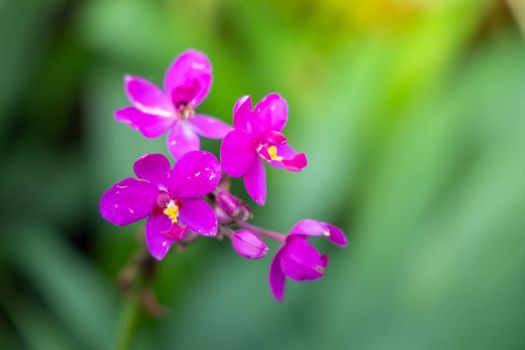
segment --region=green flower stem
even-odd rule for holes
[[[138,327],[141,310],[139,296],[139,286],[135,286],[125,298],[117,336],[116,344],[114,348],[117,350],[128,350],[132,347],[134,336]]]

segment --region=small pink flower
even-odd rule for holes
[[[273,93],[268,95],[257,104],[252,111],[251,106],[250,96],[244,96],[236,102],[233,113],[234,123],[234,130],[226,135],[221,146],[221,159],[224,171],[232,177],[243,177],[246,189],[251,198],[259,205],[264,205],[266,198],[266,179],[263,161],[274,167],[283,168],[289,171],[301,171],[307,164],[306,156],[302,153],[297,154],[288,144],[285,136],[281,132],[287,123],[287,105],[285,100],[278,94]]]
[[[269,249],[265,242],[254,233],[248,230],[239,230],[232,233],[231,239],[232,245],[235,251],[241,256],[250,259],[259,259],[263,257],[268,253]]]
[[[287,277],[297,282],[315,280],[319,279],[324,275],[324,271],[328,263],[328,256],[320,254],[307,240],[307,236],[324,236],[328,237],[329,241],[342,247],[346,247],[348,243],[347,239],[341,229],[328,223],[307,219],[298,222],[290,231],[284,240],[284,243],[274,256],[270,265],[269,280],[270,288],[276,300],[281,301],[284,295],[285,279]]]
[[[217,232],[217,220],[213,210],[201,197],[213,191],[221,178],[221,166],[213,154],[203,151],[191,151],[182,156],[170,170],[169,160],[161,154],[147,154],[137,160],[134,165],[134,170],[137,178],[127,178],[117,183],[104,193],[100,201],[100,213],[108,221],[119,226],[124,226],[147,217],[145,232],[146,244],[151,255],[157,259],[162,260],[174,242],[183,239],[188,229],[203,236],[215,236]]]
[[[195,50],[187,50],[175,59],[165,75],[164,82],[164,91],[152,83],[140,77],[132,76],[125,76],[125,90],[131,106],[116,111],[115,116],[117,121],[126,123],[133,128],[139,131],[147,138],[157,138],[169,130],[167,142],[169,152],[176,159],[180,158],[187,151],[200,149],[200,140],[198,135],[210,138],[223,138],[232,128],[225,123],[213,117],[199,114],[195,114],[195,110],[207,96],[212,82],[212,68],[207,56]]]

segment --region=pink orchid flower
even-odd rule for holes
[[[342,247],[346,247],[348,243],[347,239],[341,229],[333,225],[323,222],[310,219],[306,219],[298,222],[290,231],[284,240],[283,244],[276,253],[270,265],[269,280],[270,288],[276,300],[281,301],[284,295],[285,281],[286,277],[298,282],[314,280],[320,279],[324,275],[324,271],[328,263],[328,256],[320,254],[307,240],[307,236],[327,236],[330,242]]]
[[[124,80],[126,93],[131,105],[115,112],[116,121],[122,122],[139,131],[147,138],[157,138],[169,130],[167,144],[170,154],[176,159],[180,158],[186,152],[200,149],[200,140],[198,135],[217,139],[223,138],[232,128],[227,124],[213,117],[195,113],[195,110],[208,95],[212,81],[212,72],[211,64],[207,56],[195,50],[187,50],[175,59],[167,71],[164,80],[164,91],[152,83],[140,77],[134,76],[126,76]]]
[[[174,242],[181,240],[185,236],[187,229],[204,236],[215,236],[217,232],[217,219],[213,210],[201,197],[213,191],[221,178],[221,166],[213,154],[203,151],[190,151],[180,158],[171,169],[168,158],[160,154],[147,154],[137,160],[134,165],[134,170],[137,178],[127,178],[117,183],[105,192],[100,201],[100,213],[108,221],[119,226],[124,226],[147,217],[145,232],[146,245],[151,255],[159,260],[163,259]]]
[[[233,177],[243,177],[245,188],[252,199],[259,205],[264,205],[266,198],[266,180],[264,162],[268,163],[271,167],[283,168],[289,171],[301,171],[307,164],[306,156],[302,153],[297,154],[288,144],[285,136],[281,133],[287,122],[287,102],[278,94],[274,93],[268,95],[257,104],[252,111],[251,106],[250,96],[241,97],[236,103],[233,111],[234,129],[225,136],[220,149],[222,163],[225,173]]]

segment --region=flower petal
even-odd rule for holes
[[[162,260],[168,252],[174,241],[170,236],[170,232],[172,228],[173,224],[170,218],[165,215],[161,214],[156,216],[149,216],[146,224],[145,233],[146,246],[151,255],[158,260]]]
[[[335,226],[328,223],[315,220],[311,219],[304,219],[296,223],[289,232],[289,236],[293,235],[312,236],[324,236],[328,237],[329,241],[334,244],[344,247],[348,246],[348,241],[346,237],[341,229]]]
[[[329,236],[329,230],[323,222],[311,219],[304,219],[297,222],[292,228],[289,232],[289,236],[292,235],[318,236]]]
[[[178,110],[185,107],[189,106],[194,109],[196,105],[196,98],[199,93],[202,89],[201,86],[201,82],[195,79],[189,81],[183,85],[178,86],[174,88],[171,92],[171,98],[173,106]]]
[[[170,130],[167,141],[168,149],[170,153],[174,159],[178,159],[183,156],[187,152],[200,149],[200,140],[197,134],[193,130],[190,124],[186,122],[181,121],[177,121]]]
[[[162,184],[166,183],[169,175],[171,166],[169,161],[164,155],[160,154],[145,154],[135,162],[134,167],[134,171],[138,178],[142,179],[147,180],[156,185]]]
[[[283,133],[276,131],[269,131],[264,133],[260,136],[260,140],[270,145],[276,145],[274,146],[282,145],[287,143],[287,139],[285,135]]]
[[[231,238],[231,242],[234,249],[240,256],[250,259],[259,259],[265,256],[269,250],[269,249],[265,242],[254,233],[248,230],[239,230],[234,232]]]
[[[283,130],[287,122],[287,103],[278,93],[272,93],[263,98],[255,107],[252,117],[252,124],[254,131],[257,135],[270,131],[277,131],[279,132]]]
[[[169,233],[173,225],[171,219],[165,215],[161,214],[156,216],[149,216],[146,225],[145,233],[146,245],[148,250],[152,256],[159,260],[163,259],[169,250],[174,241],[174,240],[169,237]]]
[[[281,257],[283,249],[281,247],[277,252],[273,258],[270,266],[269,275],[269,283],[271,291],[273,295],[277,301],[282,301],[284,295],[285,281],[285,276],[281,268]]]
[[[321,258],[321,254],[303,237],[295,235],[287,238],[283,253],[281,259],[281,268],[286,276],[296,281],[316,280],[322,277],[324,273],[324,269],[327,259]]]
[[[307,159],[304,153],[296,153],[292,147],[287,144],[277,145],[277,156],[282,157],[282,160],[273,160],[269,162],[270,166],[278,168],[283,168],[289,171],[298,172],[302,171],[303,168],[307,166]]]
[[[236,177],[243,176],[254,162],[257,156],[252,136],[240,130],[234,130],[226,135],[222,142],[220,152],[222,165],[226,173],[231,176]]]
[[[198,234],[206,236],[215,236],[217,233],[217,220],[213,210],[208,203],[201,199],[183,199],[183,203],[179,213],[179,217],[182,223],[186,225],[192,231]]]
[[[115,112],[115,118],[118,122],[122,122],[127,124],[131,127],[141,132],[144,137],[151,138],[156,138],[163,134],[172,124],[175,120],[174,118],[144,113],[134,107],[125,107]]]
[[[333,225],[326,223],[324,223],[327,228],[328,228],[329,232],[329,238],[330,242],[331,242],[342,247],[347,247],[348,243],[347,237],[346,237],[341,229]]]
[[[187,231],[187,227],[186,226],[182,226],[178,224],[173,224],[169,234],[173,239],[175,241],[179,241],[185,238]]]
[[[225,137],[233,128],[229,125],[220,120],[213,117],[198,114],[187,120],[192,124],[194,131],[200,135],[208,138],[217,139],[221,139]]]
[[[264,205],[266,200],[266,181],[265,168],[262,160],[258,156],[243,177],[245,187],[248,193],[253,200],[259,205]]]
[[[119,226],[124,226],[136,221],[140,220],[147,216],[151,211],[152,207],[156,200],[158,191],[156,186],[147,181],[142,181],[132,178],[127,178],[114,185],[104,193],[99,204],[99,210],[102,216],[108,221]]]
[[[212,79],[212,70],[210,61],[206,55],[193,49],[191,49],[184,52],[175,59],[167,71],[164,80],[164,89],[167,94],[173,97],[173,90],[180,87],[185,86],[194,87],[199,86],[192,94],[191,101],[186,101],[194,108],[200,104],[205,98],[210,90]]]
[[[321,260],[323,264],[323,268],[326,268],[328,265],[329,260],[328,255],[324,254],[322,255],[321,256]]]
[[[125,78],[125,90],[128,98],[134,107],[144,113],[166,117],[170,117],[174,115],[174,110],[170,98],[167,97],[162,90],[152,83],[140,77],[127,75]]]
[[[204,151],[192,151],[183,155],[176,163],[172,170],[169,182],[169,189],[170,193],[180,198],[190,197],[195,198],[205,195],[213,191],[220,180],[222,173],[220,164],[212,153]]]
[[[250,96],[246,95],[247,96],[243,96],[236,101],[233,111],[233,123],[235,128],[246,132],[247,133],[252,133],[251,118],[251,100]]]

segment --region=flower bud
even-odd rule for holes
[[[248,230],[239,230],[235,231],[231,237],[232,246],[237,253],[243,257],[250,259],[259,259],[265,256],[269,250],[269,249],[265,242],[254,233]]]
[[[251,211],[250,207],[239,198],[226,191],[220,191],[216,196],[216,201],[220,209],[217,213],[217,217],[221,223],[228,223],[232,221],[244,221],[248,219],[251,215]]]

